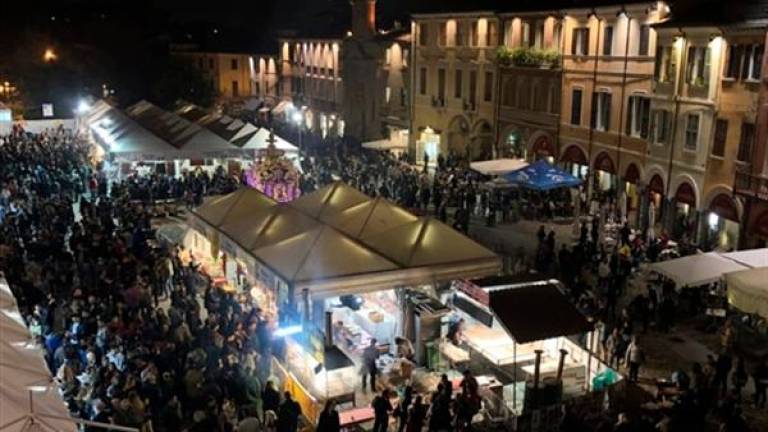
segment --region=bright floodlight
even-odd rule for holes
[[[89,111],[91,107],[89,103],[84,100],[80,100],[77,107],[77,111],[78,113],[83,114]]]
[[[297,111],[295,111],[292,116],[292,120],[297,124],[300,124],[302,120],[302,116],[301,112]]]

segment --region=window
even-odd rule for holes
[[[385,88],[385,103],[388,104],[389,104],[391,97],[391,87],[387,86]]]
[[[743,78],[750,80],[760,80],[761,76],[761,70],[764,50],[764,46],[755,44],[747,47],[746,53],[746,57],[744,61],[744,67]]]
[[[545,90],[544,85],[540,84],[536,84],[534,87],[533,96],[533,102],[532,104],[534,111],[541,112],[547,112],[547,95],[545,94]]]
[[[610,93],[602,91],[604,92],[594,92],[592,100],[591,127],[597,130],[606,131],[610,129],[610,111],[612,95]]]
[[[455,32],[455,46],[465,46],[467,41],[466,40],[465,28],[464,23],[457,21],[455,27],[456,31]]]
[[[420,69],[419,82],[419,86],[420,94],[422,95],[426,95],[427,93],[427,69],[423,67]]]
[[[441,22],[439,25],[438,45],[442,47],[446,46],[447,44],[447,22]]]
[[[724,119],[716,119],[714,138],[712,152],[712,156],[723,157],[725,152],[725,148],[727,135],[728,125],[728,120]]]
[[[521,25],[521,45],[524,47],[531,47],[531,25],[527,22],[523,22]]]
[[[581,115],[582,99],[582,95],[583,91],[580,89],[575,89],[572,91],[571,110],[571,124],[577,126],[581,125]]]
[[[462,85],[463,87],[462,78],[462,71],[458,69],[455,70],[454,89],[454,97],[458,99],[462,98]]]
[[[469,101],[473,107],[476,103],[476,98],[477,76],[477,71],[472,70],[474,71],[470,71],[469,78]]]
[[[669,133],[670,123],[670,112],[666,110],[655,110],[653,118],[652,137],[651,141],[657,144],[662,144],[667,142]]]
[[[534,25],[535,25],[534,41],[534,47],[541,49],[544,45],[544,21],[536,21]]]
[[[588,55],[589,33],[589,28],[577,28],[573,29],[571,49],[571,53],[574,55]]]
[[[603,45],[603,50],[602,54],[606,56],[612,55],[613,44],[614,34],[614,30],[613,26],[607,26],[604,28]]]
[[[484,95],[483,100],[489,103],[492,99],[493,87],[493,72],[488,71],[485,72],[484,89]]]
[[[444,103],[445,99],[445,83],[446,73],[445,69],[441,68],[439,69],[438,70],[438,97],[441,103]]]
[[[657,47],[656,53],[654,74],[655,78],[659,82],[672,82],[676,71],[676,59],[672,47],[666,46],[668,47]]]
[[[470,45],[474,47],[475,47],[479,46],[479,22],[478,20],[474,20],[471,24],[470,35]]]
[[[698,143],[700,116],[699,114],[690,114],[687,116],[687,120],[685,133],[684,150],[697,151]]]
[[[234,97],[238,97],[239,95],[239,85],[238,81],[232,81],[232,96]]]
[[[648,138],[650,114],[650,99],[644,96],[634,95],[636,96],[629,96],[627,112],[626,135],[637,137]]]
[[[231,59],[231,70],[237,70],[238,68],[238,60],[236,59]]]
[[[641,25],[640,29],[639,52],[637,53],[641,56],[649,56],[650,34],[650,27],[647,25]]]
[[[486,40],[486,46],[490,47],[495,46],[498,42],[497,43],[498,35],[498,25],[496,21],[488,21],[487,25]]]
[[[724,78],[736,79],[740,76],[740,67],[743,60],[744,51],[744,47],[738,44],[734,44],[729,46],[728,50],[728,54],[727,63],[724,72]]]
[[[742,123],[742,125],[739,146],[737,156],[737,160],[741,162],[747,162],[751,159],[752,155],[752,147],[754,142],[755,132],[755,125],[751,123],[746,123]]]
[[[704,86],[708,84],[709,80],[710,58],[710,49],[705,47],[697,47],[691,46],[688,50],[688,56],[686,68],[687,74],[687,78],[686,80],[689,84],[697,86]]]
[[[420,23],[418,27],[419,33],[419,37],[418,41],[420,46],[427,46],[428,44],[428,30],[429,28],[428,23],[424,22],[425,23]]]

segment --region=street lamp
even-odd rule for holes
[[[57,55],[53,49],[51,48],[47,48],[44,53],[43,58],[44,62],[51,62],[57,60]]]

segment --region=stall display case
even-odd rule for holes
[[[316,358],[299,342],[290,337],[286,339],[285,362],[287,370],[297,378],[313,397],[319,400],[326,400],[334,397],[339,403],[354,402],[354,393],[356,384],[361,380],[354,363],[336,348],[326,349],[324,361],[320,361]]]

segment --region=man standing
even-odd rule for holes
[[[379,355],[378,349],[376,345],[376,339],[371,339],[370,344],[363,352],[363,365],[362,388],[364,392],[366,389],[367,377],[370,376],[370,386],[372,391],[376,392],[376,376],[378,372],[376,361]]]
[[[296,432],[298,429],[298,420],[301,413],[301,409],[298,403],[292,400],[291,393],[286,391],[284,394],[285,399],[278,409],[277,418],[277,432]]]
[[[389,391],[385,388],[381,394],[375,397],[372,402],[371,405],[374,411],[374,426],[372,432],[387,432],[389,420],[389,415],[393,408],[389,400]]]
[[[644,360],[645,355],[642,347],[638,344],[637,337],[633,335],[631,342],[626,351],[626,362],[629,368],[629,382],[638,382],[639,369]]]

